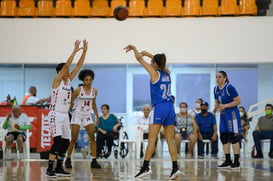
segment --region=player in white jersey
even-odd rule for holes
[[[80,48],[80,40],[76,40],[74,45],[74,49],[72,53],[68,59],[66,63],[58,64],[56,68],[57,74],[53,81],[52,86],[51,100],[50,111],[48,115],[50,121],[50,125],[51,131],[53,135],[54,141],[51,147],[49,157],[48,167],[46,173],[48,177],[65,176],[70,176],[71,174],[65,171],[62,166],[64,157],[66,152],[69,145],[69,142],[71,135],[68,112],[70,108],[71,98],[71,88],[70,81],[72,81],[79,71],[83,64],[88,46],[88,44],[86,40],[83,41],[83,47]],[[77,52],[79,52],[82,48],[82,54],[78,62],[72,72],[69,72],[69,68]],[[54,161],[57,157],[57,164],[55,170],[53,168]]]
[[[71,122],[72,134],[72,138],[69,145],[67,154],[67,158],[65,164],[66,168],[72,168],[71,161],[71,155],[76,142],[78,138],[79,131],[81,126],[85,128],[89,136],[91,153],[92,157],[91,168],[101,168],[101,166],[97,163],[96,158],[96,144],[94,134],[95,131],[94,126],[94,121],[91,116],[92,109],[97,119],[99,117],[98,114],[96,103],[97,90],[91,86],[94,79],[94,71],[87,69],[80,71],[79,76],[78,75],[79,80],[83,81],[83,86],[78,87],[72,94],[72,103],[76,99],[73,109],[72,117]]]

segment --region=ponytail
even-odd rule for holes
[[[156,56],[155,54],[153,58],[154,62],[158,65],[158,67],[161,71],[165,71],[166,63],[166,58],[165,54],[156,54]]]

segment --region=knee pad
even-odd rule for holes
[[[235,144],[239,142],[238,134],[232,133],[230,133],[230,138],[229,142],[232,144]]]
[[[54,142],[50,150],[50,153],[55,155],[59,155],[61,148],[62,143],[62,139],[61,136],[56,136],[58,137],[54,137]]]
[[[63,139],[62,137],[62,142],[60,151],[59,152],[59,156],[64,157],[66,152],[68,148],[70,143],[69,139]]]
[[[229,133],[220,133],[220,139],[222,143],[223,144],[227,144],[229,141]]]

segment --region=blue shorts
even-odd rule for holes
[[[220,120],[220,133],[224,133],[222,132],[229,133],[241,133],[242,131],[241,127],[241,123],[239,111],[237,108],[236,110],[235,110],[228,112],[221,113]]]
[[[176,117],[174,109],[174,105],[170,102],[161,102],[163,103],[158,103],[156,104],[151,112],[150,117],[151,115],[151,120],[150,124],[162,124],[163,126],[174,125],[176,124],[175,116]]]

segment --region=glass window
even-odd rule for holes
[[[125,113],[126,111],[126,73],[125,69],[93,69],[93,70],[95,74],[95,78],[93,84],[93,85],[97,90],[98,88],[98,96],[96,100],[97,102],[98,111],[101,112],[99,107],[103,104],[108,104],[110,107],[110,112],[113,113],[113,112],[120,113]]]
[[[9,65],[1,67],[0,68],[0,102],[6,101],[6,98],[9,93],[10,96],[12,100],[14,97],[15,96],[19,104],[22,99],[23,93],[23,76],[22,69],[20,65],[14,65],[8,66]]]
[[[225,70],[228,76],[229,80],[231,83],[236,89],[239,95],[241,100],[241,104],[246,110],[247,111],[250,105],[255,104],[257,103],[258,91],[258,76],[257,69],[255,68],[242,68],[240,69],[229,69]]]
[[[177,107],[182,102],[186,102],[188,105],[188,109],[193,109],[195,106],[195,102],[197,98],[201,98],[209,102],[210,98],[210,74],[200,74],[196,73],[198,74],[177,74],[176,77],[176,96],[175,103]]]
[[[150,91],[150,79],[148,74],[134,74],[133,77],[133,111],[140,111],[142,110],[142,106],[146,104],[151,104]]]

